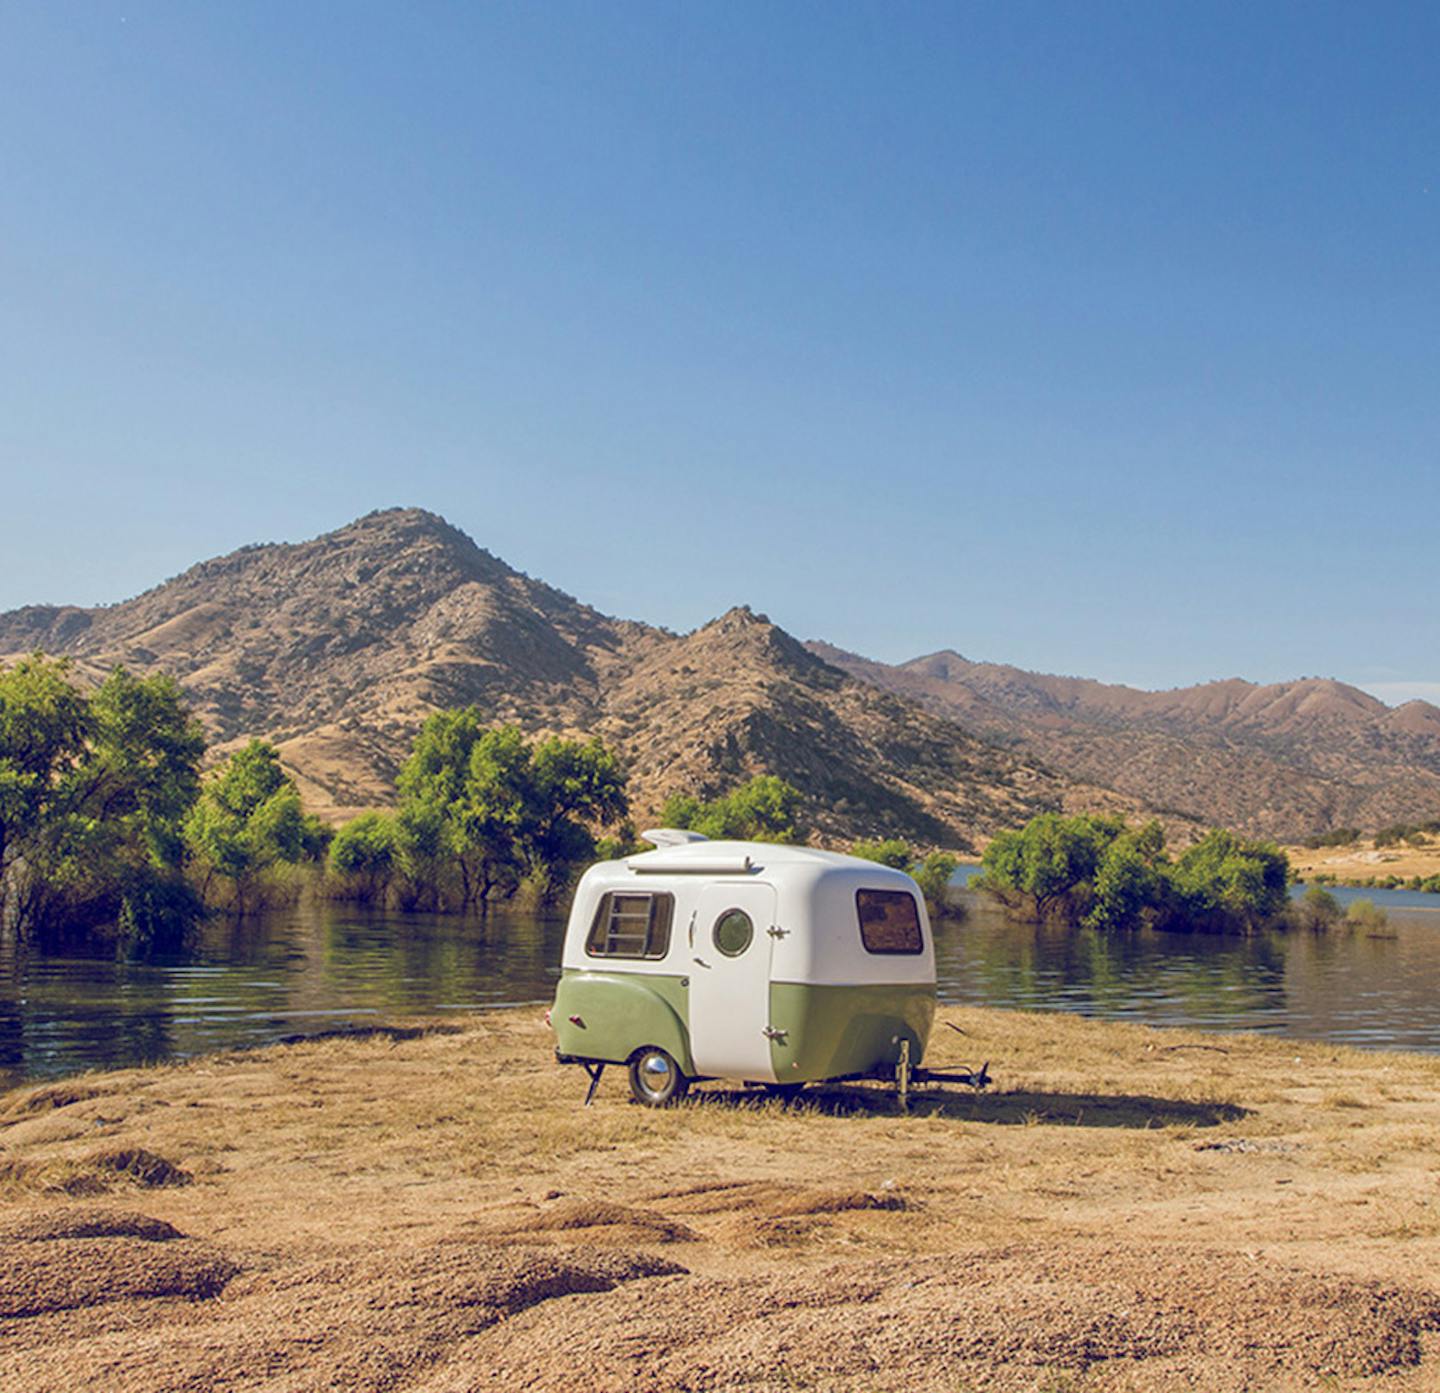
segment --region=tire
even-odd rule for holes
[[[681,1099],[688,1093],[690,1081],[681,1071],[673,1058],[663,1049],[651,1046],[643,1048],[632,1057],[629,1064],[629,1078],[632,1095],[637,1103],[650,1107],[665,1107]]]

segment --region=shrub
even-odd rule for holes
[[[404,856],[402,831],[394,815],[373,811],[362,814],[340,828],[334,837],[329,850],[329,865],[333,872],[346,879],[354,898],[367,902],[383,902],[396,875],[402,867]]]
[[[1287,918],[1293,927],[1314,932],[1322,932],[1332,928],[1342,920],[1343,913],[1338,900],[1328,891],[1318,886],[1312,886],[1301,898],[1290,905]]]
[[[851,855],[889,867],[908,872],[915,858],[910,845],[899,838],[859,840],[850,847]]]
[[[758,775],[722,797],[706,802],[687,794],[672,795],[662,808],[661,819],[664,826],[694,830],[711,839],[791,843],[800,840],[799,814],[801,795],[797,788],[775,775]]]
[[[1345,917],[1345,923],[1349,927],[1362,932],[1377,933],[1388,928],[1388,914],[1369,899],[1358,899],[1350,905]]]
[[[1019,830],[1000,833],[988,846],[983,857],[984,870],[977,887],[989,891],[1008,906],[1041,921],[1056,916],[1076,923],[1089,909],[1093,898],[1093,885],[1106,849],[1126,830],[1122,821],[1087,815],[1065,817],[1055,813],[1041,813]]]
[[[923,893],[932,917],[946,917],[959,914],[960,910],[951,900],[949,894],[950,883],[958,865],[958,859],[950,853],[936,850],[931,852],[910,868],[910,873]]]
[[[1055,918],[1101,930],[1131,928],[1149,924],[1180,929],[1252,929],[1278,920],[1288,903],[1289,861],[1276,846],[1215,829],[1171,863],[1166,855],[1163,829],[1157,821],[1133,830],[1116,818],[1041,814],[1021,829],[997,836],[984,855],[984,873],[975,884],[1012,909],[1036,920]]]

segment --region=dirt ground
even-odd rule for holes
[[[539,1012],[516,1012],[200,1059],[188,1065],[93,1075],[0,1096],[0,1389],[21,1390],[397,1390],[450,1393],[478,1390],[1232,1390],[1440,1388],[1440,1059],[1102,1024],[1065,1016],[947,1009],[932,1045],[931,1064],[991,1061],[996,1089],[920,1097],[908,1116],[868,1085],[809,1091],[793,1104],[711,1084],[668,1112],[638,1108],[614,1070],[586,1110],[580,1071],[556,1067]]]
[[[1391,876],[1428,878],[1440,873],[1440,837],[1431,836],[1427,845],[1418,846],[1402,845],[1376,848],[1371,840],[1345,846],[1322,848],[1286,847],[1286,852],[1295,871],[1307,880],[1319,875],[1329,875],[1344,883]]]

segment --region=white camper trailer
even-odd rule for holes
[[[923,896],[909,875],[861,859],[797,846],[705,840],[692,833],[664,830],[644,834],[658,849],[589,868],[577,888],[564,944],[561,978],[551,1014],[560,1062],[585,1064],[591,1075],[591,1094],[604,1064],[627,1064],[634,1098],[655,1107],[676,1100],[698,1079],[734,1080],[789,1091],[815,1081],[878,1075],[921,1062],[936,1006],[934,949]]]

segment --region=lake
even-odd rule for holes
[[[0,943],[0,1088],[35,1078],[179,1058],[390,1018],[477,1010],[548,1001],[558,972],[563,919],[502,913],[485,919],[363,911],[351,906],[323,903],[252,918],[212,923],[186,958],[142,963],[18,952]],[[940,998],[946,1002],[1072,1011],[1097,1017],[1219,1030],[1252,1030],[1366,1046],[1440,1051],[1440,896],[1380,891],[1335,892],[1343,902],[1364,895],[1387,908],[1393,937],[1292,934],[1248,938],[1146,933],[1103,936],[1014,924],[968,893],[969,917],[941,925],[936,934]]]

